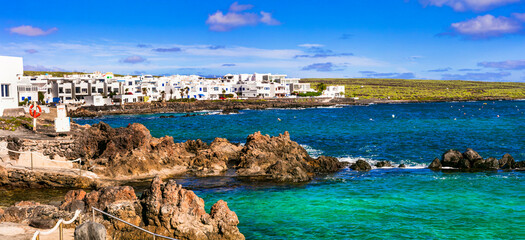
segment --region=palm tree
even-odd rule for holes
[[[189,99],[189,87],[185,87],[185,92]]]
[[[173,89],[170,89],[170,101],[173,97]]]
[[[327,85],[324,83],[319,83],[317,86],[317,88],[318,92],[322,93],[323,91],[327,89]]]
[[[182,100],[184,97],[184,89],[181,88],[180,91],[180,95]]]
[[[161,94],[162,102],[165,102],[165,91],[162,91]]]

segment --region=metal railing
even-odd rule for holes
[[[70,224],[74,222],[80,215],[81,211],[76,209],[74,217],[68,221],[66,221],[63,219],[59,219],[59,220],[52,229],[48,230],[49,231],[42,232],[39,230],[35,232],[32,238],[32,240],[38,240],[40,239],[40,235],[48,235],[52,233],[57,230],[58,227],[59,231],[59,239],[62,240],[63,240],[63,224]]]
[[[58,160],[46,159],[47,155],[46,157],[43,153],[31,151],[18,151],[9,149],[6,147],[0,147],[0,149],[7,150],[5,151],[21,154],[30,154],[31,166],[31,170],[35,169],[34,168],[33,155],[37,154],[41,156],[43,160],[54,162],[59,162],[64,163],[69,162],[73,163],[75,162],[79,162],[79,172],[80,176],[82,175],[82,171],[81,166],[82,168],[82,162],[81,158],[78,158],[74,160],[65,160],[67,161]]]
[[[94,207],[92,207],[93,221],[94,223],[95,221],[95,212],[97,212],[101,213],[106,216],[110,217],[119,221],[135,228],[151,235],[152,235],[154,240],[158,237],[162,239],[164,239],[177,240],[177,239],[161,235],[157,234],[147,230],[128,222],[110,214],[103,211]]]

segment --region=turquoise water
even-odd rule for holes
[[[366,174],[345,169],[336,174],[321,177],[308,184],[288,185],[246,184],[223,178],[191,179],[177,180],[183,185],[196,191],[199,196],[205,199],[208,208],[219,199],[227,201],[230,208],[236,212],[240,220],[239,229],[249,239],[433,239],[525,239],[525,173],[518,172],[449,173],[433,172],[422,167],[451,147],[462,151],[469,146],[485,157],[492,156],[499,157],[508,152],[518,160],[525,160],[525,101],[502,101],[497,102],[473,102],[348,106],[339,108],[248,110],[232,115],[211,114],[185,117],[181,114],[161,114],[114,116],[92,119],[74,119],[81,124],[103,121],[117,128],[137,121],[148,127],[154,136],[171,135],[178,141],[198,138],[210,142],[215,137],[225,137],[232,141],[244,142],[247,135],[257,131],[273,135],[286,131],[290,132],[292,139],[300,143],[313,155],[323,154],[337,157],[342,161],[354,161],[360,157],[370,161],[387,160],[408,165],[409,169],[374,169]],[[160,115],[176,115],[176,118],[159,118]],[[213,187],[226,183],[230,187]]]

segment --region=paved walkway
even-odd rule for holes
[[[46,229],[39,229],[33,228],[29,226],[17,223],[3,222],[0,225],[0,239],[13,240],[24,240],[31,239],[34,233],[38,230],[42,231],[46,231]],[[41,235],[40,238],[42,240],[54,240],[59,239],[59,231],[57,230],[49,235]],[[74,228],[68,228],[64,230],[64,240],[74,240]]]

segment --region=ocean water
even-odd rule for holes
[[[361,158],[373,163],[382,160],[392,161],[396,164],[405,163],[409,168],[374,169],[366,174],[345,169],[335,174],[320,177],[307,184],[266,184],[240,183],[226,178],[178,179],[182,185],[193,190],[206,201],[207,208],[220,199],[227,201],[230,208],[237,213],[240,221],[239,228],[248,239],[501,239],[525,239],[525,172],[444,173],[431,171],[425,168],[432,160],[451,148],[463,151],[469,146],[485,157],[493,156],[499,158],[508,152],[517,160],[525,160],[525,101],[493,101],[487,102],[458,102],[356,106],[344,106],[328,108],[297,109],[243,110],[237,114],[221,115],[215,111],[195,113],[196,116],[186,117],[177,113],[113,116],[90,119],[74,119],[79,124],[90,124],[103,121],[114,127],[126,126],[134,122],[143,123],[155,137],[170,135],[177,141],[199,138],[210,143],[215,137],[223,137],[235,142],[245,142],[246,136],[256,131],[273,136],[288,130],[293,140],[298,142],[313,155],[327,155],[351,162]],[[161,115],[175,115],[175,118],[160,118]]]

